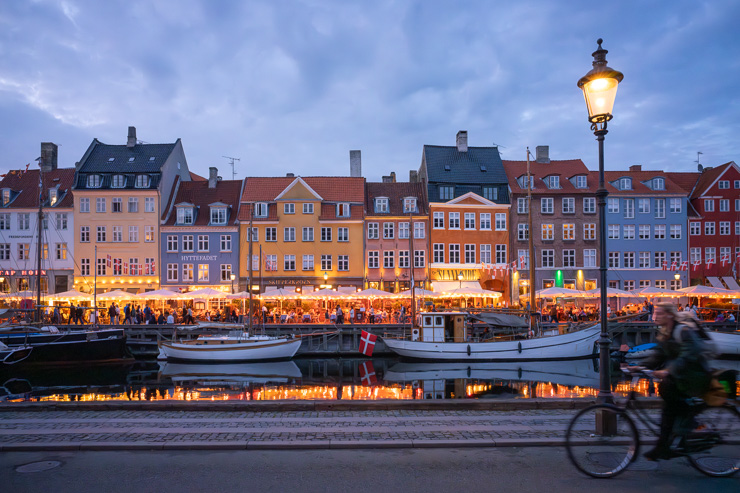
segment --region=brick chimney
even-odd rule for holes
[[[419,181],[418,176],[418,171],[416,170],[410,170],[409,173],[409,181],[410,183],[414,183]]]
[[[137,141],[136,136],[136,128],[133,126],[129,126],[128,129],[127,146],[128,148],[132,148],[136,145]]]
[[[52,171],[57,169],[57,165],[58,147],[56,144],[49,142],[41,142],[41,154],[40,167],[43,172],[47,172]]]
[[[629,167],[629,171],[632,172],[642,171],[641,166],[642,165],[632,165]]]
[[[386,176],[382,176],[382,183],[396,183],[396,173],[391,171],[390,175]]]
[[[361,166],[361,150],[350,150],[350,177],[362,177]]]
[[[468,138],[467,131],[463,130],[457,131],[456,140],[456,144],[458,152],[468,152]]]
[[[216,167],[209,167],[209,169],[208,188],[212,189],[217,187],[216,186],[219,178],[217,172],[218,174],[218,171]]]
[[[536,146],[536,163],[550,163],[549,152],[549,146]]]

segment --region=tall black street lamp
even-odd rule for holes
[[[607,122],[612,119],[612,112],[618,85],[623,79],[623,74],[607,66],[606,55],[609,52],[601,47],[603,40],[598,38],[598,48],[593,54],[593,68],[578,81],[578,87],[582,89],[587,106],[592,129],[597,139],[599,147],[599,187],[596,194],[598,199],[599,215],[600,280],[600,308],[601,330],[599,341],[600,353],[600,385],[597,402],[613,402],[610,377],[610,340],[608,332],[607,305],[607,263],[606,240],[606,198],[608,193],[605,187],[604,168],[604,139],[607,132]]]

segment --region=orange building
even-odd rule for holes
[[[430,202],[431,224],[431,256],[430,273],[434,291],[444,291],[460,287],[478,287],[503,293],[503,300],[508,300],[509,273],[506,269],[512,260],[508,252],[509,236],[507,220],[510,206],[506,204],[497,204],[474,193],[470,192],[447,202]],[[484,265],[493,264],[493,270],[484,269]]]

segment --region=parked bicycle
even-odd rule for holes
[[[635,371],[624,369],[625,373],[632,374],[632,389],[625,401],[617,404],[597,404],[581,410],[571,421],[566,432],[566,445],[568,456],[576,468],[587,475],[597,478],[611,478],[622,472],[639,457],[641,442],[640,432],[649,432],[653,437],[658,437],[660,422],[659,413],[645,405],[645,401],[638,398],[639,393],[633,389],[641,377],[648,378],[652,387],[652,371],[642,369]],[[703,473],[715,477],[731,476],[740,470],[740,413],[737,408],[734,380],[731,384],[732,392],[724,406],[709,407],[702,399],[695,398],[690,400],[690,414],[683,420],[677,422],[672,440],[671,452],[674,457],[686,457],[691,465]],[[639,429],[633,418],[640,424]]]

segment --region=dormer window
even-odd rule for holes
[[[493,201],[498,199],[498,188],[496,187],[483,187],[482,191],[483,193],[483,197],[488,200]]]
[[[50,189],[49,190],[49,200],[50,206],[54,206],[57,203],[58,199],[58,191],[56,188],[52,188]]]
[[[521,189],[527,189],[527,177],[528,176],[524,175],[518,178],[517,181]],[[530,185],[533,190],[535,187],[534,176],[530,176]]]
[[[136,188],[148,188],[150,185],[150,176],[141,174],[136,176],[136,180],[135,185]]]
[[[255,206],[255,217],[267,217],[268,213],[268,204],[266,203],[256,203]]]
[[[125,186],[126,180],[124,175],[114,175],[112,178],[112,182],[111,187],[114,188],[124,188]]]
[[[194,212],[193,207],[181,207],[177,209],[177,224],[191,225],[193,224],[194,216]]]
[[[10,201],[11,193],[10,189],[3,189],[2,192],[2,199],[3,205],[7,205]]]
[[[587,177],[584,175],[578,175],[580,176],[576,176],[576,188],[581,189],[586,189],[587,187]]]
[[[87,187],[90,188],[100,188],[102,180],[100,175],[88,175],[87,180]]]
[[[389,211],[389,199],[385,197],[379,197],[375,199],[375,212],[378,213],[388,213]]]
[[[652,180],[653,184],[653,190],[664,190],[665,188],[665,182],[663,178],[655,178]]]
[[[227,219],[227,214],[226,207],[212,207],[211,210],[211,216],[210,220],[211,224],[218,225],[222,225],[226,224]]]
[[[553,189],[559,189],[560,187],[560,183],[559,179],[560,177],[556,175],[552,175],[547,178],[548,188]]]
[[[350,217],[350,204],[348,203],[341,203],[337,204],[337,217]]]
[[[407,197],[405,198],[404,199],[404,213],[410,213],[417,212],[417,202],[415,197]]]
[[[631,190],[632,188],[632,183],[631,185],[632,180],[630,178],[624,177],[625,178],[620,178],[619,183],[619,189],[622,190]]]

